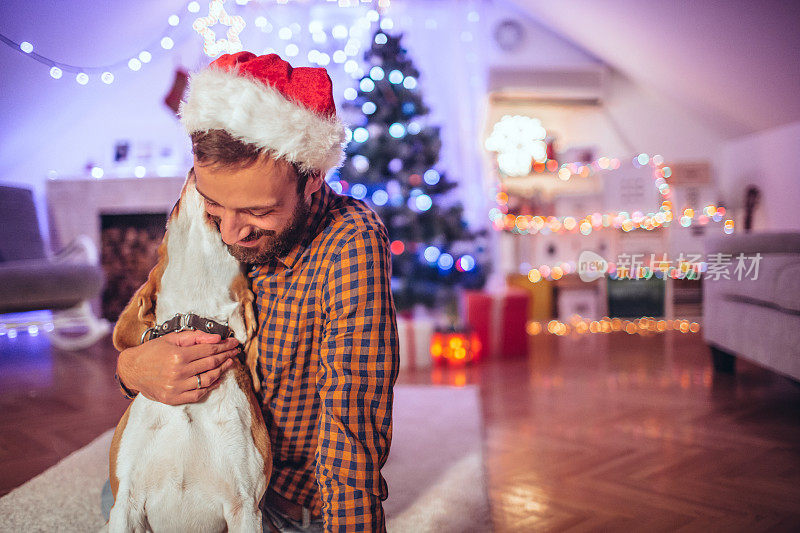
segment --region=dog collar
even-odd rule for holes
[[[144,332],[141,339],[142,343],[167,334],[173,332],[187,330],[199,330],[207,333],[220,335],[221,339],[225,339],[233,335],[233,331],[226,325],[213,320],[201,317],[192,313],[185,314],[176,314],[172,319],[168,320],[156,327],[151,327]]]

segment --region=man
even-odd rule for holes
[[[325,172],[341,163],[345,129],[336,117],[330,79],[323,68],[294,68],[274,54],[263,56],[242,52],[221,57],[205,70],[192,77],[186,101],[181,105],[181,119],[192,139],[196,187],[206,201],[206,214],[215,222],[232,255],[248,265],[258,313],[260,401],[273,446],[274,469],[265,500],[265,514],[279,531],[385,531],[382,503],[389,491],[380,471],[387,458],[391,441],[393,388],[399,367],[395,313],[390,287],[391,261],[387,231],[375,213],[360,201],[335,194],[324,180]],[[236,343],[194,330],[166,335],[119,353],[117,376],[124,390],[175,405],[203,400],[237,352]]]

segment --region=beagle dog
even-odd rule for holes
[[[215,225],[206,215],[204,201],[196,189],[191,171],[169,217],[165,238],[159,248],[159,261],[122,313],[113,332],[114,347],[120,351],[167,332],[184,329],[199,329],[236,338],[245,348],[247,368],[234,357],[234,365],[219,378],[220,385],[199,402],[176,406],[162,404],[138,393],[117,425],[111,444],[109,478],[115,501],[107,526],[109,532],[213,531],[262,532],[261,500],[272,471],[272,454],[269,436],[254,391],[257,350],[255,339],[257,325],[249,283],[239,262],[230,255]]]

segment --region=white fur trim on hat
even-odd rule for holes
[[[179,116],[188,134],[213,129],[223,129],[237,139],[271,151],[276,158],[283,158],[298,165],[305,171],[317,170],[324,173],[341,165],[344,158],[345,128],[336,116],[324,117],[285,97],[277,89],[233,72],[215,68],[208,68],[190,76],[187,98],[180,103]]]

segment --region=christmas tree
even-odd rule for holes
[[[433,307],[447,307],[452,313],[456,300],[456,287],[481,288],[487,276],[482,261],[486,231],[471,232],[462,219],[463,208],[459,202],[444,206],[442,198],[457,185],[436,168],[441,146],[440,127],[422,125],[419,119],[429,112],[417,87],[418,71],[401,45],[402,35],[392,36],[377,30],[364,57],[366,75],[360,80],[359,89],[342,108],[351,114],[352,139],[347,148],[347,158],[338,175],[343,192],[367,201],[382,219],[389,232],[393,257],[393,294],[398,311],[408,310],[417,304]]]

